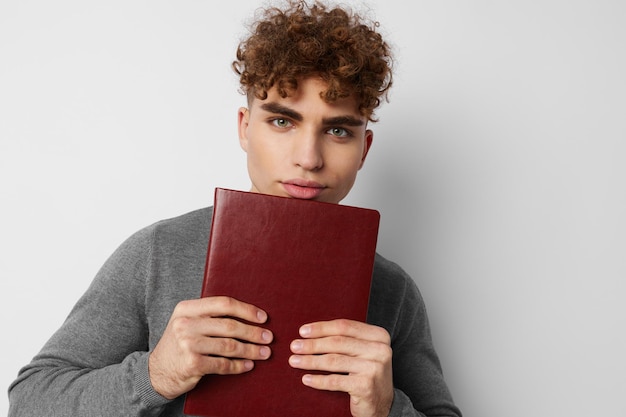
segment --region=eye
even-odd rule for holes
[[[286,119],[280,118],[276,118],[271,121],[274,126],[281,128],[286,128],[291,126],[291,122]]]
[[[351,136],[351,133],[347,130],[343,128],[337,127],[333,127],[335,128],[331,128],[326,132],[329,134],[333,136],[340,137],[346,137]]]

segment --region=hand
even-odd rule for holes
[[[162,337],[148,358],[149,374],[153,388],[165,398],[173,399],[191,390],[204,374],[237,374],[249,371],[254,367],[254,360],[262,360],[270,357],[271,351],[268,345],[274,337],[270,331],[254,325],[244,323],[235,319],[242,319],[252,323],[261,324],[266,322],[267,318],[266,312],[252,305],[227,297],[207,297],[198,299],[183,301],[176,306]]]
[[[392,373],[392,350],[390,344],[390,337],[387,331],[379,327],[355,321],[342,319],[308,324],[300,328],[301,339],[294,340],[291,344],[292,355],[288,361],[293,368],[331,372],[329,375],[307,374],[301,379],[305,385],[316,389],[347,392],[350,396],[350,405],[352,416],[359,417],[388,416],[394,396]]]

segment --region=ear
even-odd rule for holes
[[[366,130],[365,135],[365,140],[363,152],[361,159],[360,166],[359,164],[359,169],[361,169],[365,161],[367,155],[372,144],[374,135],[372,130]]]
[[[243,106],[238,109],[238,129],[239,139],[240,145],[243,150],[247,152],[247,143],[248,145],[247,136],[247,129],[249,122],[249,110]]]

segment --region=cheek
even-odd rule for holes
[[[260,167],[272,167],[280,160],[281,156],[280,150],[278,149],[269,142],[260,140],[257,137],[256,139],[248,141],[248,149],[247,153],[248,163]]]
[[[354,154],[346,155],[342,155],[338,154],[333,157],[332,161],[327,161],[327,167],[333,167],[330,171],[335,179],[337,185],[341,185],[342,189],[351,188],[354,182],[361,164],[360,163],[360,158],[355,158]]]
[[[353,149],[348,149],[344,152],[341,155],[337,154],[336,163],[340,170],[346,174],[344,175],[350,176],[350,174],[355,175],[361,166],[362,162],[362,148],[358,147],[351,148]]]

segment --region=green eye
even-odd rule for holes
[[[275,119],[272,121],[275,126],[282,128],[288,127],[290,126],[290,122],[288,120],[279,118],[280,119]]]
[[[328,133],[334,136],[340,137],[344,137],[349,136],[349,132],[346,129],[342,128],[332,128],[328,130]]]

